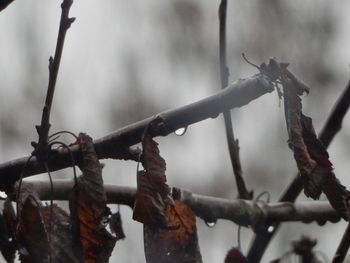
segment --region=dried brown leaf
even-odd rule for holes
[[[168,204],[165,210],[165,214],[168,224],[167,228],[162,228],[154,226],[144,225],[144,241],[146,260],[147,263],[156,263],[160,262],[165,263],[173,263],[177,262],[188,263],[201,263],[202,261],[201,255],[199,250],[196,226],[196,218],[193,212],[184,204],[176,200],[174,204]]]
[[[21,247],[19,250],[21,262],[32,262],[45,263],[49,262],[49,244],[48,233],[44,224],[41,211],[42,205],[39,199],[32,195],[28,195],[24,201],[20,214],[19,223],[19,231],[17,239]]]
[[[289,144],[294,153],[294,156],[303,181],[305,195],[314,199],[318,199],[322,192],[324,192],[332,206],[337,210],[344,219],[350,220],[350,193],[339,181],[333,172],[332,164],[329,160],[328,152],[317,137],[312,124],[312,118],[305,116],[302,112],[301,95],[303,91],[306,91],[304,86],[298,84],[299,82],[284,76],[283,83],[285,102],[285,111],[287,127],[289,135]]]
[[[166,182],[166,178],[165,174],[166,166],[164,159],[160,156],[158,147],[156,142],[146,133],[142,141],[143,149],[142,163],[146,171],[139,171],[137,174],[137,189],[134,208],[133,219],[145,224],[160,227],[165,227],[167,224],[166,218],[164,214],[165,208],[171,199],[169,195],[170,189]]]
[[[159,186],[158,182],[154,182],[153,178],[148,175],[146,171],[139,171],[137,174],[137,190],[135,199],[135,203],[133,211],[133,219],[140,222],[144,224],[156,226],[165,227],[167,223],[164,211],[166,204],[162,197],[158,192]]]
[[[161,157],[159,152],[158,143],[154,141],[150,135],[147,132],[144,136],[142,143],[143,149],[142,159],[142,163],[148,175],[152,177],[152,179],[155,183],[159,183],[159,189],[158,191],[161,195],[163,199],[167,199],[170,192],[170,188],[167,184],[165,173],[166,169],[166,164],[165,160]]]
[[[70,194],[69,203],[71,213],[73,242],[78,244],[77,250],[80,251],[80,255],[82,262],[97,262],[99,263],[108,262],[116,241],[116,238],[106,230],[105,226],[111,213],[107,206],[106,195],[103,185],[102,172],[102,168],[95,151],[93,143],[91,138],[85,134],[80,133],[79,136],[80,146],[83,158],[79,166],[83,173],[79,180],[78,184]]]
[[[50,241],[51,249],[51,256],[52,262],[57,263],[65,263],[70,262],[75,263],[79,263],[79,261],[73,250],[73,244],[71,236],[69,216],[63,209],[54,204],[52,208],[52,214],[50,218],[51,209],[50,206],[46,206],[41,209],[42,216],[46,229],[51,229],[51,243]]]

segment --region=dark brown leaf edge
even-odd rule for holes
[[[103,186],[102,167],[97,157],[91,137],[81,132],[79,135],[80,148],[82,155],[82,160],[79,166],[83,173],[78,179],[78,183],[71,192],[69,200],[70,214],[71,218],[73,242],[78,255],[82,262],[95,262],[101,263],[108,262],[116,242],[116,238],[105,229],[111,214],[110,210],[107,206],[107,200],[105,191]]]
[[[171,202],[171,198],[169,195],[170,189],[166,182],[165,169],[166,171],[166,163],[159,153],[158,144],[146,132],[145,134],[142,143],[143,148],[142,163],[145,170],[137,172],[137,189],[133,213],[133,219],[147,225],[159,227],[167,227],[167,221],[164,213],[166,205]]]
[[[37,196],[37,194],[27,187],[22,187],[19,199],[19,209],[18,232],[16,226],[12,224],[14,215],[13,207],[9,205],[5,206],[4,214],[16,235],[15,240],[18,244],[18,248],[21,262],[46,262],[63,263],[67,262],[78,263],[79,261],[73,252],[73,248],[70,229],[69,218],[67,213],[56,205],[50,206],[44,206]]]
[[[110,228],[113,234],[115,234],[116,240],[124,239],[126,237],[122,226],[122,221],[120,212],[115,212],[117,213],[113,213],[111,217],[109,222]]]
[[[181,202],[176,200],[173,204],[168,204],[165,210],[165,214],[168,224],[168,228],[161,228],[144,224],[144,242],[146,262],[149,263],[156,263],[160,262],[165,263],[173,263],[177,262],[188,263],[201,263],[202,259],[199,248],[196,225],[196,218],[191,209]]]
[[[246,258],[238,248],[234,247],[227,252],[224,263],[248,263],[248,260]]]
[[[49,262],[49,256],[50,248],[49,244],[48,232],[43,221],[41,210],[42,206],[41,202],[36,195],[28,194],[23,201],[20,212],[19,223],[19,227],[18,234],[16,239],[19,244],[19,250],[20,258],[21,262],[33,262],[44,263]]]
[[[289,135],[289,145],[293,152],[303,182],[305,195],[314,199],[318,199],[322,192],[324,192],[330,203],[339,213],[345,220],[350,220],[350,215],[349,204],[350,194],[346,187],[341,184],[333,172],[332,164],[329,160],[329,155],[325,148],[317,137],[312,124],[312,119],[302,113],[302,107],[300,95],[304,92],[303,87],[297,87],[296,82],[294,82],[284,75],[283,84],[285,107],[286,122]]]
[[[7,198],[4,203],[4,206],[2,214],[0,214],[0,249],[3,256],[7,263],[13,263],[15,259],[15,254],[17,249],[17,245],[15,241],[15,234],[16,218],[14,210],[11,203],[10,199]]]
[[[317,240],[306,236],[302,236],[300,240],[294,241],[291,242],[291,244],[292,250],[287,252],[281,257],[277,259],[271,261],[271,263],[288,262],[292,261],[292,259],[298,257],[298,261],[303,262],[318,263],[323,262],[318,255],[320,254],[312,249],[317,245]]]
[[[51,210],[50,206],[46,206],[41,209],[43,219],[46,229],[51,228],[51,256],[52,262],[57,263],[68,263],[66,262],[79,263],[80,261],[76,256],[73,250],[73,243],[70,228],[70,220],[69,216],[66,211],[54,204]],[[52,213],[52,218],[50,218],[50,210]]]

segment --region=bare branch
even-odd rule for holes
[[[239,143],[238,139],[235,139],[232,122],[231,113],[229,110],[223,111],[224,120],[225,124],[226,136],[230,157],[231,162],[236,181],[237,189],[239,194],[239,198],[250,200],[252,199],[252,194],[247,189],[244,180],[242,176],[242,171],[239,153]],[[222,0],[219,7],[219,28],[220,64],[220,68],[221,88],[223,89],[227,87],[229,78],[229,69],[227,65],[226,58],[226,30],[227,4],[227,0]]]
[[[48,137],[50,126],[50,115],[51,109],[55,88],[57,78],[64,44],[66,33],[76,18],[69,18],[69,11],[72,4],[74,0],[63,0],[63,3],[61,5],[62,10],[60,23],[54,58],[50,57],[49,62],[49,81],[47,90],[47,94],[42,114],[41,125],[37,125],[36,127],[39,137],[38,143],[32,143],[35,148],[33,154],[40,158],[47,154],[49,149],[48,142]]]
[[[341,95],[336,103],[323,128],[318,137],[325,147],[328,148],[328,147],[335,136],[339,131],[344,117],[350,105],[350,81],[349,81],[344,91]],[[273,231],[269,232],[268,230],[268,226],[262,227],[256,234],[248,253],[248,257],[252,263],[259,262],[270,241],[278,229],[280,224],[276,224]],[[279,201],[282,202],[294,202],[301,192],[303,188],[301,178],[298,173],[282,195]]]
[[[243,106],[266,93],[273,91],[273,87],[266,77],[259,74],[248,79],[240,80],[232,84],[227,88],[211,96],[194,103],[181,107],[163,112],[120,129],[106,136],[94,141],[95,149],[99,159],[109,158],[137,160],[137,151],[128,148],[140,142],[144,131],[147,126],[150,133],[153,137],[158,136],[165,136],[173,132],[182,127],[186,127],[194,123],[210,118],[215,118],[222,112],[230,108],[235,108]],[[4,163],[0,165],[0,189],[5,189],[13,184],[19,177],[28,158],[24,157],[19,159]],[[62,169],[71,166],[70,154],[67,150],[63,149],[48,158],[48,165],[51,171]],[[24,176],[25,177],[45,172],[45,168],[36,158],[32,158],[28,163]],[[79,148],[76,146],[72,146],[71,151],[77,161],[80,157]]]
[[[0,12],[5,9],[8,5],[12,3],[14,0],[0,0]]]
[[[348,251],[350,246],[350,224],[349,224],[346,229],[343,236],[341,241],[338,247],[334,257],[332,261],[332,263],[341,263],[343,262]]]
[[[343,119],[347,112],[349,108],[350,104],[350,81],[349,81],[345,90],[342,94],[337,102],[337,103],[333,110],[324,127],[320,133],[319,138],[321,140],[325,147],[328,147],[335,135],[341,130],[342,124]]]
[[[275,222],[281,222],[300,221],[305,223],[309,223],[315,221],[323,225],[326,221],[337,222],[341,219],[335,210],[326,201],[301,202],[296,204],[285,202],[268,204],[261,202],[256,202],[240,199],[232,200],[196,194],[179,188],[173,188],[174,199],[180,200],[190,206],[197,216],[208,222],[214,222],[219,219],[229,220],[237,224],[245,226],[261,224],[263,223],[272,224]],[[55,200],[67,200],[68,196],[74,185],[73,181],[62,180],[58,181],[54,181],[54,187],[53,196],[51,196],[49,181],[23,181],[24,187],[28,187],[37,193],[41,200],[48,200],[52,197]],[[135,200],[136,188],[130,187],[111,185],[104,185],[109,204],[119,204],[126,205],[132,208]]]

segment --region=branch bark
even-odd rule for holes
[[[328,147],[335,136],[341,129],[343,119],[346,114],[348,109],[350,105],[350,81],[349,81],[344,91],[339,98],[334,107],[325,124],[318,137],[325,147],[328,148]],[[279,228],[279,223],[274,225],[273,231],[268,231],[268,226],[263,227],[259,229],[254,238],[251,244],[248,254],[248,258],[251,263],[260,262],[261,259],[269,243],[276,232]],[[302,185],[302,181],[298,173],[284,192],[279,200],[281,202],[294,202],[301,192],[303,188]]]
[[[145,128],[148,127],[148,130],[152,137],[159,136],[165,136],[173,132],[182,127],[186,127],[197,122],[202,121],[208,118],[215,118],[222,112],[228,109],[240,107],[265,94],[273,91],[273,86],[265,76],[259,74],[247,79],[242,79],[232,84],[227,88],[211,96],[191,104],[163,112],[120,129],[106,136],[94,141],[95,149],[99,159],[109,158],[138,160],[138,152],[134,150],[130,150],[129,147],[140,142]],[[18,180],[29,157],[24,157],[0,165],[0,189],[5,189],[13,185],[16,180]],[[69,167],[71,163],[70,153],[66,150],[62,149],[53,154],[47,161],[50,170],[53,171]],[[44,165],[39,162],[34,156],[27,164],[23,177],[26,177],[41,173],[46,172]],[[73,156],[78,162],[80,158],[79,147],[73,146],[70,150]]]
[[[296,204],[288,202],[270,203],[257,202],[239,199],[232,200],[196,194],[179,188],[173,188],[173,194],[174,198],[187,204],[194,212],[199,217],[207,222],[215,222],[219,219],[229,220],[239,225],[245,226],[258,225],[263,223],[272,224],[275,222],[283,222],[300,221],[305,223],[309,223],[315,221],[322,225],[328,221],[337,223],[341,218],[333,208],[325,201],[301,202]],[[69,194],[72,190],[74,185],[74,181],[61,180],[59,181],[54,181],[54,190],[51,197],[50,182],[46,181],[27,181],[23,182],[23,187],[28,187],[37,193],[41,200],[47,200],[51,199],[58,200],[67,200]],[[113,185],[104,185],[108,201],[108,203],[126,205],[132,208],[135,200],[136,188]]]

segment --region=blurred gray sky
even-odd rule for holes
[[[180,0],[118,1],[106,0],[100,2],[86,0],[74,2],[70,15],[77,18],[67,35],[52,111],[52,132],[64,129],[77,133],[83,131],[97,138],[123,126],[167,109],[183,105],[208,96],[219,90],[218,29],[217,9],[220,1]],[[316,131],[320,130],[337,98],[345,87],[349,77],[349,1],[332,2],[324,0],[296,1],[242,1],[229,1],[228,20],[228,61],[231,72],[231,81],[253,75],[257,71],[240,58],[242,51],[253,61],[259,64],[273,56],[291,63],[290,69],[311,86],[312,91],[303,101],[305,112],[313,118]],[[48,80],[48,59],[54,52],[60,14],[60,1],[28,0],[23,1],[17,0],[0,14],[0,162],[28,155],[31,151],[30,142],[38,139],[33,125],[39,123]],[[276,94],[268,94],[240,109],[232,111],[235,134],[240,140],[242,164],[248,187],[256,192],[269,191],[274,201],[295,174],[296,165],[286,143],[287,137],[283,111]],[[161,154],[167,162],[167,177],[170,185],[186,188],[202,194],[233,198],[237,195],[225,140],[223,121],[221,117],[191,126],[183,137],[173,135],[159,139]],[[345,223],[327,224],[324,228],[315,225],[285,224],[272,243],[263,261],[267,262],[289,250],[289,242],[307,233],[320,240],[317,247],[331,259],[345,229]],[[229,222],[221,221],[213,228],[208,228],[198,219],[200,244],[204,262],[222,262],[228,249],[237,244],[237,227]],[[144,262],[141,224],[132,221],[130,208],[122,208],[127,240],[116,243],[113,262]],[[337,176],[348,187],[350,121],[346,116],[343,128],[330,148],[330,154]],[[106,160],[104,172],[105,182],[126,185],[136,185],[136,163]],[[251,233],[249,229],[243,229],[242,244],[245,252],[249,244]],[[70,170],[54,174],[60,178],[73,176]],[[35,178],[48,178],[43,175]]]

